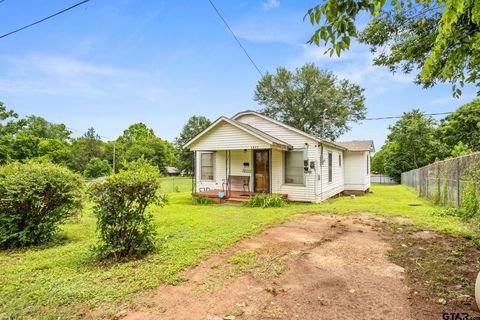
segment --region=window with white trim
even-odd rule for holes
[[[213,152],[210,152],[206,153],[201,153],[200,164],[201,181],[202,180],[214,180],[214,154]]]
[[[285,152],[285,160],[284,182],[287,184],[304,184],[304,152],[301,150],[293,150]]]

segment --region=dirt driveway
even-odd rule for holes
[[[127,319],[309,319],[417,319],[410,309],[409,288],[405,285],[403,268],[390,262],[386,256],[389,246],[373,228],[367,215],[344,216],[304,215],[297,219],[269,229],[254,238],[244,240],[223,254],[215,256],[184,273],[188,281],[176,286],[163,286],[138,298],[131,310],[118,316]],[[442,318],[440,314],[433,318]]]

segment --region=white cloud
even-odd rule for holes
[[[102,97],[115,98],[126,92],[131,96],[147,102],[158,102],[166,92],[159,83],[159,79],[154,75],[133,69],[122,68],[110,65],[81,60],[65,56],[57,56],[36,54],[19,57],[2,57],[3,62],[0,66],[4,71],[0,78],[0,92],[49,95],[56,96],[94,98]]]
[[[373,65],[373,57],[367,48],[355,42],[348,51],[343,52],[339,58],[334,54],[331,58],[328,54],[324,54],[326,49],[312,45],[302,45],[302,54],[291,62],[289,68],[295,68],[307,63],[314,63],[321,68],[334,72],[338,77],[349,80],[360,85],[365,88],[367,97],[381,94],[388,90],[391,86],[410,85],[413,81],[413,75],[393,74],[385,68]]]
[[[278,0],[269,0],[263,3],[263,8],[266,10],[268,10],[276,8],[280,6],[280,1]]]

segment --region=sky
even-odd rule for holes
[[[260,76],[206,0],[163,1],[159,0],[92,0],[83,5],[45,22],[7,37],[0,39],[0,101],[23,116],[34,114],[53,122],[65,124],[78,137],[91,126],[105,139],[114,139],[133,123],[144,122],[164,139],[173,140],[191,115],[203,115],[213,120],[221,116],[231,116],[242,110],[262,108],[253,99],[253,93]],[[261,70],[272,73],[279,67],[294,69],[306,63],[313,63],[365,88],[367,117],[397,116],[416,107],[427,113],[452,111],[475,97],[474,87],[466,87],[460,100],[452,98],[451,85],[445,84],[426,90],[412,83],[413,76],[401,74],[392,75],[387,69],[373,66],[368,48],[353,42],[351,50],[338,58],[330,58],[324,55],[325,48],[305,44],[315,28],[303,20],[306,11],[319,1],[274,0],[242,1],[213,0],[217,7]],[[5,0],[0,2],[0,34],[6,33],[75,4],[79,0]],[[395,120],[380,120],[351,124],[352,129],[338,140],[373,139],[378,151],[388,135],[388,127]]]

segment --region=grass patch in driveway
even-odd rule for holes
[[[456,236],[479,240],[479,226],[478,222],[471,221],[467,223],[454,216],[442,216],[441,214],[446,208],[434,205],[431,201],[419,198],[416,191],[409,187],[402,185],[372,185],[372,193],[365,196],[358,196],[354,199],[347,197],[332,199],[317,205],[317,211],[339,214],[347,214],[359,212],[364,212],[373,213],[379,216],[389,218],[401,217],[409,219],[410,222],[418,227],[436,231],[445,232],[450,234]],[[419,203],[419,206],[410,206],[411,203]]]

